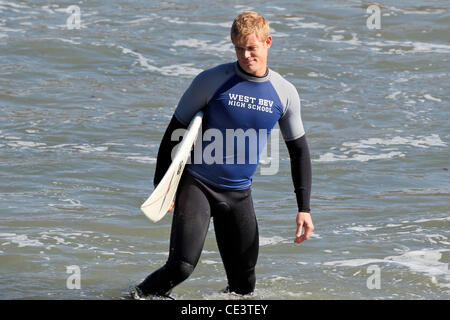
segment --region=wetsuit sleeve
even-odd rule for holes
[[[205,79],[205,72],[202,72],[194,78],[187,90],[184,93],[180,100],[162,139],[158,152],[153,184],[156,186],[160,182],[172,162],[171,154],[173,149],[180,141],[172,141],[171,137],[174,131],[178,129],[186,129],[194,115],[207,104],[207,98],[202,89]]]
[[[299,211],[310,212],[310,205],[311,183],[312,177],[310,155],[301,116],[301,104],[299,95],[295,86],[283,78],[278,74],[274,72],[271,80],[272,84],[278,95],[283,106],[283,113],[278,122],[281,131],[289,151],[291,162],[291,172]]]
[[[174,116],[173,116],[165,132],[160,145],[158,152],[154,177],[154,181],[153,182],[155,187],[160,182],[170,165],[172,161],[171,157],[171,153],[173,149],[180,141],[172,141],[171,137],[173,132],[178,129],[185,129],[188,127],[182,123]]]
[[[296,140],[285,141],[289,152],[291,165],[291,173],[299,212],[310,212],[310,201],[312,178],[312,172],[309,148],[306,140],[306,136],[304,135]]]
[[[173,116],[166,130],[159,148],[154,178],[154,185],[158,184],[161,180],[172,162],[171,155],[173,149],[180,141],[171,141],[172,133],[179,128],[186,129],[195,114],[206,106],[218,88],[234,74],[233,63],[220,65],[214,68],[203,71],[195,77],[188,88],[181,97]]]
[[[172,162],[171,154],[173,149],[180,141],[172,141],[171,137],[174,131],[178,129],[186,129],[188,126],[193,116],[207,104],[206,90],[202,90],[205,86],[206,74],[203,72],[196,76],[188,88],[184,93],[179,102],[172,118],[164,134],[158,152],[155,172],[153,181],[155,186],[160,182]]]
[[[272,82],[283,106],[283,113],[278,122],[281,131],[289,151],[291,162],[291,174],[293,181],[299,211],[310,212],[310,204],[311,184],[312,176],[310,155],[301,116],[301,107],[300,98],[294,85],[284,79],[278,74],[274,72]]]
[[[283,105],[283,114],[280,118],[278,122],[281,132],[285,141],[289,141],[297,139],[306,133],[305,132],[301,116],[301,105],[300,98],[296,89],[292,84],[286,81],[280,82],[277,85],[277,91],[279,95]]]
[[[175,111],[175,116],[178,120],[178,121],[187,126],[195,114],[207,105],[210,100],[223,83],[225,83],[230,77],[234,75],[233,63],[218,66],[214,68],[203,71],[195,77],[187,90],[186,90],[181,98]]]
[[[207,74],[203,72],[196,76],[188,88],[184,93],[180,100],[176,109],[174,115],[178,121],[186,126],[188,126],[191,120],[196,113],[206,106],[208,102],[208,98],[206,85],[207,81]]]

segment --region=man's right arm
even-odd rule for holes
[[[188,127],[182,123],[173,115],[172,118],[165,132],[160,145],[158,152],[155,171],[154,178],[153,182],[155,187],[161,180],[172,162],[171,155],[173,149],[178,143],[178,141],[172,141],[171,137],[173,132],[178,129],[185,129]]]
[[[165,132],[158,151],[156,167],[154,178],[155,187],[161,180],[172,162],[171,155],[173,149],[180,141],[171,141],[172,133],[179,128],[186,129],[194,115],[199,111],[205,107],[215,92],[232,74],[232,64],[226,65],[221,65],[215,68],[204,71],[197,75],[184,93],[179,102],[172,118]]]
[[[153,183],[155,187],[161,180],[172,162],[171,155],[173,149],[180,141],[172,141],[171,137],[174,131],[178,129],[186,129],[193,115],[205,106],[205,99],[201,92],[203,76],[203,72],[196,76],[188,88],[184,93],[180,100],[162,139],[158,152]]]

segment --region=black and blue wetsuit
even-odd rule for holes
[[[278,123],[289,152],[291,160],[291,170],[299,211],[310,212],[311,168],[311,161],[300,112],[300,99],[294,86],[274,71],[269,68],[265,76],[257,77],[245,73],[236,62],[217,66],[217,67],[201,72],[193,81],[182,97],[163,137],[158,154],[154,181],[155,185],[159,183],[171,162],[171,150],[179,142],[171,140],[172,133],[178,128],[186,128],[195,113],[202,109],[204,113],[202,129],[203,133],[209,132],[216,137],[230,137],[234,142],[237,138],[229,133],[252,133],[258,142],[256,147],[250,142],[237,145],[226,142],[216,145],[213,162],[205,160],[195,161],[187,165],[177,192],[171,232],[169,257],[165,265],[148,276],[138,287],[144,294],[166,295],[174,287],[189,277],[198,262],[206,236],[211,218],[213,219],[217,242],[227,275],[229,291],[244,294],[251,293],[255,287],[255,266],[257,261],[259,244],[258,228],[251,196],[252,177],[257,167],[259,156],[272,129]],[[205,152],[214,139],[203,139],[201,150]],[[256,151],[256,156],[252,155],[251,149]]]

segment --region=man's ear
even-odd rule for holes
[[[266,40],[267,49],[268,48],[270,48],[272,43],[272,37],[269,35]]]

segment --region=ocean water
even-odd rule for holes
[[[153,189],[152,182],[158,146],[179,99],[195,75],[212,66],[236,60],[228,35],[232,19],[243,9],[252,9],[265,15],[271,23],[273,41],[268,64],[295,85],[302,99],[302,115],[311,152],[313,168],[312,213],[316,230],[309,240],[300,245],[294,244],[296,207],[287,152],[280,135],[279,169],[276,175],[254,174],[253,194],[260,231],[260,253],[257,268],[257,284],[253,299],[450,299],[449,145],[450,141],[449,106],[450,9],[447,1],[384,1],[380,4],[380,29],[368,29],[367,1],[195,1],[88,1],[0,0],[0,299],[126,299],[129,285],[138,283],[167,260],[171,213],[154,225],[138,209]],[[175,299],[238,299],[242,297],[221,293],[227,282],[211,226],[199,264],[190,278],[173,290]],[[73,286],[73,267],[79,271],[80,287]],[[79,6],[79,29],[75,11],[66,11],[72,5]]]

